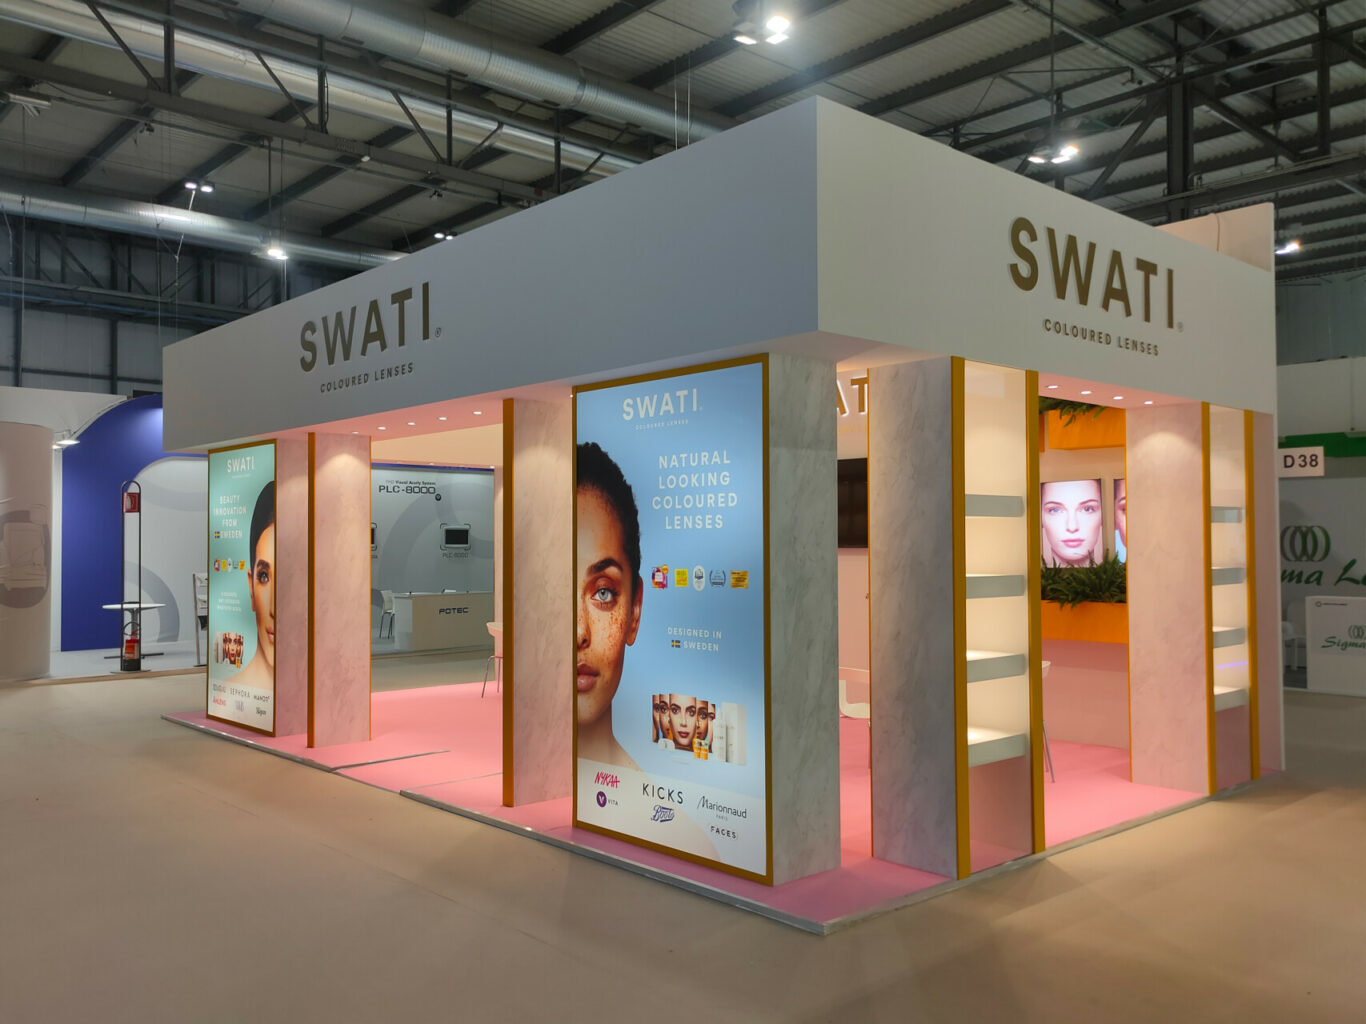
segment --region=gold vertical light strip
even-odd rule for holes
[[[514,400],[506,397],[503,401],[502,447],[503,451],[503,541],[502,636],[503,647],[502,678],[502,728],[503,806],[514,806],[514,704],[513,697],[514,675],[514,602],[513,593],[515,552],[514,535]]]
[[[872,530],[873,462],[871,449],[873,404],[865,398],[867,414],[865,425],[865,538],[867,556],[865,562],[865,590],[868,655],[869,750],[868,763],[870,780],[868,809],[870,825],[868,854],[876,848],[877,819],[873,812],[874,733],[871,727],[875,686],[873,672],[874,658],[871,589],[871,564],[874,551]]]
[[[1024,395],[1026,482],[1024,501],[1026,513],[1026,542],[1027,570],[1026,611],[1028,618],[1028,664],[1030,763],[1033,851],[1040,852],[1046,848],[1043,740],[1044,707],[1042,679],[1041,590],[1041,535],[1039,430],[1038,407],[1038,371],[1024,371]]]
[[[955,770],[956,794],[956,850],[957,878],[965,878],[971,873],[969,773],[967,736],[968,716],[966,665],[966,566],[965,533],[965,416],[964,359],[954,355],[951,359],[951,472],[953,551],[953,603]]]
[[[1256,474],[1254,412],[1245,409],[1243,426],[1245,479],[1245,535],[1246,557],[1245,583],[1247,600],[1248,697],[1250,750],[1250,778],[1260,778],[1260,726],[1256,531]]]
[[[316,456],[316,433],[310,431],[307,436],[307,644],[307,744],[310,749],[316,745],[315,717],[316,713],[315,668],[315,591],[316,545],[315,514],[316,503],[315,482]]]
[[[765,827],[766,861],[764,884],[772,886],[774,878],[773,821],[773,774],[772,701],[771,697],[772,665],[771,567],[770,520],[771,507],[770,496],[770,370],[769,355],[765,353],[759,357],[761,369],[763,570],[763,625],[765,762]]]
[[[367,471],[366,475],[367,489],[367,496],[370,513],[369,523],[373,523],[373,501],[374,487],[371,476],[373,469],[373,437],[367,437]],[[369,721],[368,732],[369,738],[373,741],[373,658],[368,658],[367,662],[368,690],[371,695],[368,699]],[[368,623],[370,611],[369,594],[364,594],[365,612],[365,617]]]
[[[1132,621],[1130,597],[1132,593],[1128,586],[1127,560],[1129,548],[1127,537],[1127,509],[1129,496],[1127,482],[1127,459],[1128,437],[1127,428],[1131,418],[1126,411],[1126,432],[1123,463],[1125,486],[1126,516],[1126,534],[1125,538],[1126,558],[1126,596],[1125,607],[1126,627],[1125,632],[1126,698],[1127,754],[1129,781],[1133,782],[1132,702],[1132,686],[1130,628]]]
[[[571,388],[571,431],[570,435],[571,453],[571,545],[570,549],[571,567],[571,591],[569,597],[574,611],[570,641],[570,664],[577,666],[578,650],[578,619],[579,609],[578,550],[577,483],[578,479],[577,456],[578,439],[577,422],[577,400],[580,388]],[[578,803],[578,733],[577,692],[575,688],[571,702],[571,821],[575,826],[579,826]],[[638,574],[637,586],[644,582]]]
[[[1216,720],[1214,702],[1213,587],[1211,559],[1212,541],[1210,404],[1202,401],[1201,410],[1202,493],[1203,537],[1203,563],[1205,638],[1205,678],[1206,693],[1208,790],[1211,795],[1217,790]]]

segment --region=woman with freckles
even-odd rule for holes
[[[249,588],[251,606],[257,625],[256,650],[250,662],[231,678],[234,684],[269,691],[274,690],[275,621],[274,581],[275,543],[275,484],[272,480],[261,491],[255,506],[249,536],[249,549],[251,554]],[[235,633],[234,663],[240,665],[244,639]]]
[[[638,512],[632,490],[617,464],[596,443],[577,445],[576,506],[577,510],[576,569],[577,611],[576,640],[576,710],[578,757],[635,770],[639,768],[614,736],[612,721],[612,703],[621,680],[626,647],[634,644],[639,628],[643,593]]]

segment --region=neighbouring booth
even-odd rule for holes
[[[819,932],[906,902],[950,882],[1166,811],[1282,768],[1274,474],[1275,350],[1269,206],[1154,229],[823,100],[809,100],[518,215],[166,349],[166,447],[208,452],[211,629],[216,639],[203,705],[168,717]],[[489,680],[379,691],[371,686],[371,650],[474,649],[491,645]]]

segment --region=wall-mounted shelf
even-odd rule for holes
[[[1024,499],[1015,495],[967,494],[965,498],[965,516],[970,517],[1019,518],[1025,515]]]
[[[1023,675],[1028,671],[1028,660],[1026,655],[984,650],[968,650],[966,654],[967,658],[967,683]]]
[[[1028,751],[1028,736],[1024,733],[1011,733],[990,728],[969,726],[967,732],[969,767],[975,767],[1026,755]]]
[[[1238,584],[1246,581],[1246,568],[1236,566],[1216,566],[1211,569],[1211,585],[1216,586]]]
[[[1239,626],[1214,626],[1213,631],[1213,647],[1218,648],[1233,646],[1244,642],[1246,638],[1246,628]]]
[[[1025,591],[1025,576],[1021,574],[994,574],[968,573],[966,581],[966,597],[970,599],[1021,596]]]
[[[1210,523],[1238,523],[1242,522],[1244,510],[1240,507],[1234,506],[1210,506]]]
[[[1248,688],[1214,685],[1214,708],[1216,712],[1247,705],[1249,701],[1249,693]]]

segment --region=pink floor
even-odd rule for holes
[[[336,773],[429,803],[536,832],[556,843],[587,848],[654,874],[679,878],[808,926],[819,926],[888,906],[949,880],[944,877],[871,857],[869,730],[865,720],[841,718],[841,867],[780,886],[765,886],[573,827],[569,798],[511,808],[502,806],[501,743],[501,701],[493,694],[480,699],[478,682],[373,694],[371,741],[309,749],[304,735],[271,738],[207,719],[201,712],[166,715],[168,719],[234,738]],[[1054,741],[1052,749],[1058,782],[1045,782],[1047,842],[1053,845],[1195,799],[1196,794],[1128,783],[1127,753],[1119,749]],[[972,857],[975,870],[1016,855],[974,842]]]

